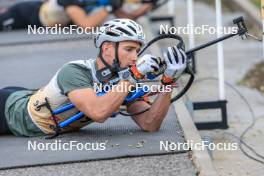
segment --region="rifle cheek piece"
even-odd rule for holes
[[[134,64],[132,65],[131,65],[130,69],[132,73],[133,76],[137,79],[141,79],[145,76],[139,72],[135,64]]]

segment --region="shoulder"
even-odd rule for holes
[[[76,63],[67,63],[60,69],[57,75],[57,84],[64,94],[66,94],[70,91],[74,89],[83,88],[91,88],[93,85],[93,80],[92,73],[91,69],[90,69],[84,65]]]
[[[86,75],[91,75],[91,73],[92,67],[91,69],[93,62],[92,64],[93,59],[89,60],[78,60],[67,63],[62,66],[58,73],[59,75],[63,76],[64,74],[68,75],[71,74],[69,75],[76,73],[82,73]]]

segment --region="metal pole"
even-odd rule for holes
[[[239,34],[238,33],[236,34],[229,34],[216,39],[211,41],[204,44],[202,44],[198,46],[195,46],[197,47],[191,49],[187,51],[186,52],[187,55],[193,54],[192,53],[200,50],[215,44],[222,41],[235,36]]]
[[[264,0],[261,0],[261,8],[262,20],[263,30],[262,28],[263,33],[262,34],[263,38],[262,43],[263,41],[263,59],[264,57]]]
[[[217,50],[218,64],[218,68],[219,86],[219,98],[220,100],[224,100],[225,98],[224,79],[224,59],[223,46],[223,42],[219,42],[217,45]],[[223,35],[218,31],[221,27],[222,29],[222,13],[221,0],[216,0],[216,21],[217,33],[217,37],[221,37]]]
[[[188,26],[191,28],[189,29],[193,29],[194,25],[193,9],[193,0],[187,0],[187,8]],[[194,32],[195,31],[191,30],[189,36],[189,48],[191,48],[195,47],[195,39]]]
[[[167,4],[168,11],[168,15],[173,15],[175,12],[175,0],[169,0],[169,2]]]
[[[263,35],[262,39],[263,47],[263,59],[264,57],[264,19],[262,20],[262,24],[263,28],[262,26],[263,29],[262,34],[263,32],[262,36]]]

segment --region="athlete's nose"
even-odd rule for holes
[[[134,62],[135,63],[138,57],[137,54],[137,52],[135,52],[134,54],[133,52],[132,62]]]
[[[137,58],[137,56],[136,56],[131,59],[133,60],[131,61],[136,62]]]

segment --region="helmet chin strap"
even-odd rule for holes
[[[102,54],[102,50],[100,49],[99,57],[105,66],[109,69],[110,69],[111,72],[114,73],[115,76],[119,70],[120,72],[120,65],[118,53],[119,46],[119,42],[116,42],[115,45],[115,58],[114,58],[112,66],[106,62],[107,61],[103,58]]]
[[[115,58],[113,62],[113,66],[116,72],[116,73],[120,71],[121,67],[120,69],[120,64],[118,52],[119,46],[119,42],[116,42],[115,45]]]

